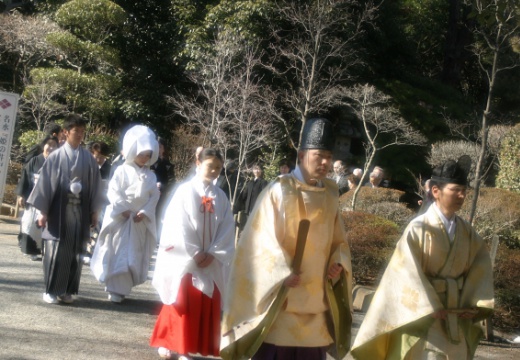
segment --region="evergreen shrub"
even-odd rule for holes
[[[4,190],[4,192],[3,197],[1,201],[6,204],[12,205],[16,205],[17,196],[16,193],[16,185],[10,184],[6,184]]]
[[[495,302],[494,325],[506,331],[517,331],[520,327],[520,294],[519,290],[520,268],[520,249],[510,249],[504,244],[500,244],[495,263],[494,274],[495,296]]]
[[[45,134],[43,131],[35,130],[24,131],[19,137],[18,140],[19,141],[21,146],[24,150],[25,151],[27,151],[35,145],[39,144],[45,136]]]
[[[20,177],[21,175],[23,165],[20,163],[14,162],[10,162],[8,168],[8,170],[6,180],[6,184],[9,185],[17,185]]]
[[[520,194],[505,190],[496,188],[482,188],[480,192],[473,224],[478,233],[488,241],[496,234],[500,236],[500,240],[510,248],[520,248]],[[459,216],[468,219],[472,200],[474,193],[469,190],[463,208],[459,212]]]
[[[348,240],[351,246],[352,264],[354,281],[358,284],[369,285],[375,285],[384,271],[393,252],[397,241],[400,235],[399,226],[393,222],[376,215],[363,212],[343,211],[342,215],[344,222]]]
[[[8,170],[4,190],[3,198],[1,200],[2,204],[3,203],[15,206],[17,198],[16,192],[16,188],[19,181],[20,175],[21,177],[22,164],[15,162],[9,162]]]
[[[501,150],[499,156],[500,169],[496,181],[497,187],[520,193],[520,124],[517,124],[501,142]]]
[[[469,141],[460,140],[456,141],[442,141],[432,144],[429,155],[426,160],[431,167],[434,168],[444,163],[449,160],[458,160],[461,156],[466,155],[470,156],[471,160],[471,167],[468,178],[470,182],[474,181],[474,175],[479,156],[480,150],[479,146],[475,143]]]
[[[92,124],[87,130],[87,136],[84,142],[87,144],[90,144],[96,142],[103,142],[107,144],[110,150],[111,155],[119,155],[119,141],[118,137],[115,132],[103,125]]]
[[[356,211],[360,211],[377,215],[396,223],[402,230],[415,215],[414,211],[410,210],[407,203],[401,202],[405,195],[405,192],[399,190],[386,188],[379,188],[361,187],[356,202]],[[351,210],[352,198],[355,190],[351,190],[340,197],[340,210]]]

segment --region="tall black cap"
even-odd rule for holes
[[[313,118],[307,120],[304,126],[302,137],[299,149],[301,150],[308,149],[316,149],[333,151],[335,144],[335,137],[332,123],[328,120],[324,118]]]
[[[451,183],[467,186],[467,180],[471,167],[471,159],[468,155],[464,155],[459,158],[457,162],[453,160],[449,160],[445,162],[445,163],[434,168],[432,175],[431,180],[442,183]]]

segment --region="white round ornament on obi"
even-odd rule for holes
[[[82,187],[81,183],[77,182],[72,182],[70,185],[70,191],[75,195],[79,195],[82,189]]]

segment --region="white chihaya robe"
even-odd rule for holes
[[[141,168],[134,163],[127,162],[117,168],[109,184],[107,196],[110,202],[106,209],[102,228],[99,235],[90,266],[96,278],[107,285],[107,291],[123,295],[128,295],[132,287],[145,282],[148,274],[149,262],[156,245],[156,227],[155,208],[160,195],[156,185],[156,175],[146,166]],[[141,222],[135,223],[132,218],[140,212],[146,215]],[[130,217],[126,218],[121,214],[128,210],[132,211]]]
[[[425,352],[432,352],[444,359],[453,360],[464,360],[472,358],[482,333],[477,321],[486,317],[494,306],[493,283],[491,261],[484,241],[467,222],[457,216],[454,240],[451,242],[443,223],[432,205],[425,213],[415,218],[408,226],[398,243],[358,333],[351,353],[357,359],[423,359]],[[455,312],[463,309],[477,309],[478,313],[474,319],[460,319]],[[446,320],[433,320],[432,313],[442,309],[453,310]]]
[[[175,192],[166,209],[163,221],[160,243],[152,284],[158,292],[163,303],[169,305],[176,302],[180,282],[184,275],[188,273],[192,274],[193,286],[206,295],[212,298],[215,283],[223,297],[225,284],[227,280],[227,269],[233,256],[235,244],[234,237],[234,222],[229,201],[223,191],[212,184],[206,187],[197,175],[190,180],[180,185]],[[192,258],[201,250],[214,256],[214,260],[207,268],[199,268]],[[202,196],[213,198],[214,213],[202,212]]]

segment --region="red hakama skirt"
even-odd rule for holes
[[[171,305],[163,305],[154,328],[150,343],[151,347],[164,347],[175,353],[182,355],[195,354],[219,356],[220,339],[221,295],[215,284],[212,299],[192,286],[192,274],[186,274],[181,281],[176,302]]]

